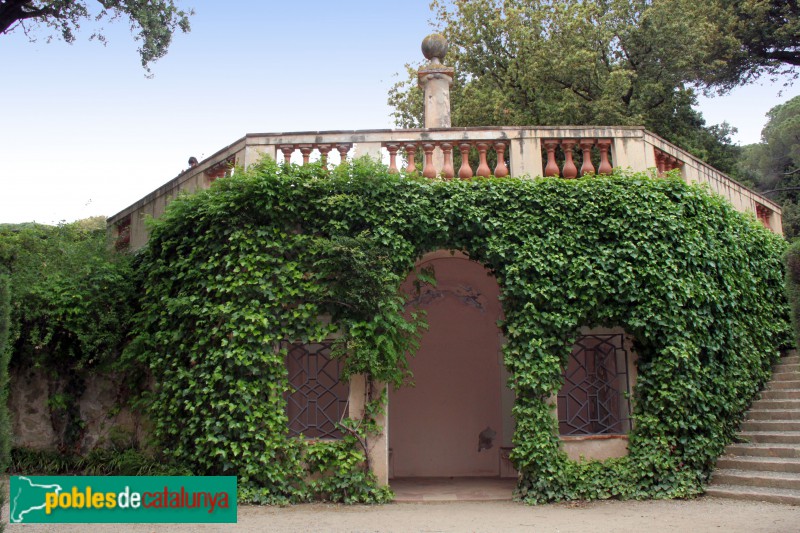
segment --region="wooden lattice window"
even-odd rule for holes
[[[285,394],[288,419],[289,434],[294,437],[303,436],[309,438],[342,438],[338,424],[346,414],[349,391],[349,383],[340,379],[343,363],[341,359],[334,359],[330,357],[331,342],[324,343],[303,345],[295,344],[290,346],[286,359],[290,390]]]

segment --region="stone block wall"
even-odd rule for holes
[[[96,448],[116,446],[121,447],[145,444],[147,435],[146,429],[147,423],[143,416],[120,404],[118,377],[110,373],[98,373],[87,376],[85,390],[77,401],[83,428],[78,441],[75,445],[75,451],[86,453]],[[57,390],[57,378],[49,376],[42,368],[10,368],[9,406],[13,435],[12,446],[43,450],[57,450],[60,435],[54,426],[48,401],[52,391]]]

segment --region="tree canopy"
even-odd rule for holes
[[[704,51],[706,55],[705,67],[697,72],[698,80],[708,86],[724,91],[766,75],[771,76],[782,74],[797,78],[800,65],[800,5],[797,0],[714,0],[706,2],[679,0],[679,15],[690,20],[704,20],[715,29],[710,36],[709,48]],[[675,9],[676,2],[663,2],[653,2],[662,10]]]
[[[715,27],[709,17],[690,19],[665,9],[667,2],[643,0],[567,0],[556,2],[541,0],[460,0],[454,3],[436,0],[432,4],[438,29],[448,39],[451,51],[444,62],[455,67],[457,79],[451,92],[454,126],[498,125],[642,125],[725,171],[732,171],[739,150],[728,139],[733,130],[726,124],[708,127],[701,114],[691,107],[697,102],[693,85],[716,44]],[[420,126],[423,102],[412,75],[391,89],[389,101],[394,107],[397,124],[407,127]]]
[[[46,26],[51,32],[47,38],[59,37],[69,44],[75,40],[75,35],[84,21],[99,22],[103,20],[113,21],[125,17],[129,20],[131,30],[134,34],[134,40],[140,43],[138,50],[143,68],[149,72],[149,64],[165,55],[171,42],[173,34],[179,29],[185,33],[190,31],[189,17],[194,14],[193,10],[183,10],[178,8],[173,0],[98,0],[99,11],[94,4],[85,0],[0,0],[0,34],[7,34],[19,28],[34,41],[37,26]],[[93,31],[90,38],[105,42],[106,38],[101,27]]]
[[[784,219],[784,232],[788,239],[800,236],[800,159],[800,95],[773,108],[767,113],[768,121],[763,130],[761,143],[745,147],[740,165],[742,174],[748,176],[755,182],[758,189],[770,193],[771,197],[782,204]]]

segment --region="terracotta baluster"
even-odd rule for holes
[[[424,143],[423,146],[425,157],[424,167],[423,172],[423,176],[431,179],[436,177],[436,170],[433,163],[433,152],[435,145],[431,143]]]
[[[555,159],[555,150],[559,143],[557,140],[545,140],[543,143],[547,152],[547,163],[544,172],[544,177],[552,177],[560,175],[560,171]]]
[[[477,143],[476,147],[479,153],[479,165],[476,172],[476,176],[486,177],[490,177],[492,174],[487,162],[486,155],[488,148],[488,143]]]
[[[471,148],[471,144],[467,143],[460,143],[459,146],[462,162],[459,171],[458,175],[460,179],[469,179],[473,177],[473,173],[469,163],[469,156]]]
[[[347,155],[352,145],[348,144],[340,144],[336,146],[336,148],[340,155],[341,160],[339,165],[346,164],[347,160]]]
[[[416,172],[416,164],[415,159],[417,148],[415,144],[410,143],[406,145],[406,152],[407,162],[406,173],[412,173]]]
[[[448,180],[454,178],[455,172],[453,163],[452,150],[453,146],[449,143],[443,143],[440,145],[442,150],[444,159],[444,164],[442,170],[443,177]]]
[[[291,161],[291,156],[295,149],[293,145],[282,145],[279,147],[284,156],[284,163],[288,165]]]
[[[507,176],[509,173],[504,157],[506,147],[505,143],[498,142],[494,144],[497,157],[497,162],[494,174],[494,176],[499,178]]]
[[[666,167],[666,154],[656,149],[655,154],[656,161],[657,165],[658,175],[661,176],[664,174]]]
[[[322,145],[318,145],[317,148],[319,150],[321,157],[321,162],[323,167],[327,167],[327,163],[328,155],[332,147],[331,145],[324,144]]]
[[[399,172],[397,167],[396,158],[397,153],[400,145],[394,144],[387,144],[386,147],[390,157],[390,161],[388,173],[397,173]]]
[[[573,155],[572,150],[577,141],[573,139],[562,139],[561,144],[565,157],[562,175],[565,179],[572,179],[577,177],[578,170],[573,160]]]
[[[609,151],[611,143],[611,140],[607,139],[598,139],[597,144],[598,148],[600,152],[600,164],[598,168],[598,174],[612,174],[612,167],[609,161],[608,156]]]
[[[313,151],[313,145],[307,144],[298,145],[302,155],[303,165],[307,165],[309,162],[310,153]]]
[[[679,168],[678,162],[677,158],[676,158],[672,156],[668,156],[667,161],[667,171],[675,170],[675,169]]]
[[[582,165],[579,173],[583,176],[589,174],[595,174],[595,169],[591,160],[591,150],[594,144],[594,139],[582,139],[579,143],[583,155],[582,158]]]

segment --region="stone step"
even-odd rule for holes
[[[780,365],[781,364],[795,364],[800,363],[800,355],[793,353],[793,354],[783,357],[782,357],[778,360]]]
[[[726,455],[719,459],[717,463],[717,468],[728,470],[781,472],[800,474],[800,457],[793,458],[779,457],[764,457],[742,456]]]
[[[782,362],[773,366],[773,373],[791,373],[800,372],[800,363],[786,363]]]
[[[750,410],[786,410],[793,411],[797,410],[800,411],[800,399],[763,399],[753,402]]]
[[[800,378],[800,373],[792,371],[790,372],[774,372],[771,378],[771,382],[784,381],[792,381],[797,382]]]
[[[796,379],[789,380],[771,381],[766,385],[766,390],[786,390],[784,389],[800,390],[800,380]]]
[[[788,444],[769,444],[747,443],[730,444],[726,449],[726,454],[734,456],[780,457],[785,458],[800,458],[800,446]]]
[[[760,432],[797,432],[800,436],[800,421],[790,420],[792,419],[782,419],[778,420],[772,419],[766,420],[747,420],[741,424],[741,431]]]
[[[789,489],[778,489],[762,487],[746,487],[720,484],[720,485],[709,486],[705,492],[709,496],[754,501],[758,501],[787,504],[796,505],[800,505],[800,491]]]
[[[791,489],[800,491],[800,474],[788,472],[754,471],[749,471],[734,469],[718,469],[713,474],[711,480],[712,484],[734,485],[752,487],[765,487],[783,489]]]
[[[786,389],[782,390],[765,390],[760,394],[760,398],[765,400],[778,399],[800,399],[800,389]]]
[[[742,431],[739,435],[748,442],[753,443],[784,444],[800,444],[800,431]]]
[[[753,421],[760,420],[800,420],[800,401],[798,401],[798,409],[784,409],[752,408],[747,414],[747,420]]]

